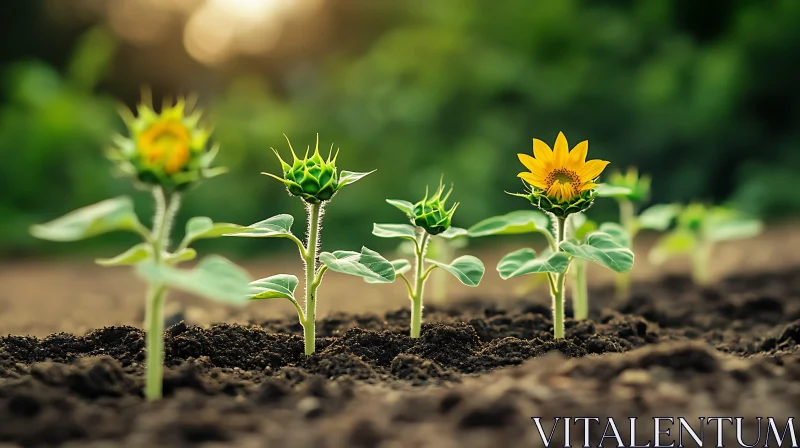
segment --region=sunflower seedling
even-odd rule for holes
[[[292,164],[286,163],[280,156],[277,150],[273,149],[282,166],[282,177],[267,173],[262,173],[278,180],[285,185],[290,195],[300,198],[305,206],[308,220],[306,238],[304,243],[290,231],[295,218],[288,214],[281,214],[248,226],[246,231],[234,233],[229,236],[253,238],[285,238],[294,242],[297,246],[305,268],[305,307],[301,306],[294,294],[299,281],[295,275],[281,274],[257,280],[251,283],[247,297],[251,300],[283,298],[290,301],[297,311],[299,320],[304,329],[305,351],[308,356],[315,351],[315,321],[318,292],[324,274],[328,270],[361,277],[376,283],[392,283],[395,279],[395,270],[391,263],[378,253],[365,247],[358,252],[350,251],[320,252],[320,242],[321,222],[326,204],[345,186],[352,184],[371,173],[339,171],[336,166],[337,153],[333,154],[333,146],[327,159],[323,159],[319,152],[319,135],[313,155],[309,157],[310,146],[302,159],[297,157],[289,142],[293,160]]]
[[[621,226],[629,236],[632,245],[639,230],[653,230],[662,232],[668,229],[682,207],[676,204],[655,204],[641,211],[641,206],[649,201],[651,181],[649,176],[640,176],[636,168],[632,167],[624,174],[616,171],[611,174],[607,183],[599,187],[597,193],[598,197],[611,197],[617,201],[619,208],[619,218]],[[616,279],[616,293],[618,299],[626,299],[629,294],[631,278],[629,273],[619,273]]]
[[[197,252],[189,246],[197,240],[217,237],[243,230],[240,226],[224,223],[215,223],[208,217],[194,217],[187,222],[185,236],[173,252],[170,248],[170,237],[173,221],[180,205],[181,194],[200,180],[220,174],[224,169],[210,167],[219,147],[207,148],[209,132],[198,125],[201,113],[191,111],[185,101],[179,100],[175,106],[164,105],[160,113],[155,113],[149,100],[138,107],[138,117],[126,111],[123,115],[131,137],[116,136],[116,145],[108,154],[120,171],[134,177],[137,187],[151,190],[156,204],[152,228],[146,228],[135,214],[132,200],[126,196],[106,200],[74,211],[50,222],[33,226],[30,231],[35,237],[53,241],[75,241],[113,231],[127,231],[139,234],[144,241],[115,257],[96,261],[103,266],[135,265],[138,273],[149,282],[146,304],[146,373],[145,396],[150,401],[161,398],[164,354],[164,303],[168,288],[176,288],[210,299],[235,304],[243,303],[250,279],[245,271],[222,257],[212,255],[203,259],[191,270],[176,269],[176,264],[194,259]]]
[[[524,198],[549,216],[549,222],[542,221],[531,223],[548,241],[548,250],[538,256],[533,249],[526,248],[515,251],[505,256],[498,264],[497,268],[501,278],[506,279],[533,273],[546,273],[553,302],[554,338],[564,338],[564,297],[567,273],[573,260],[578,259],[594,262],[618,272],[626,272],[632,268],[634,257],[633,252],[618,237],[603,231],[590,232],[583,241],[567,237],[567,220],[570,215],[584,212],[592,205],[596,195],[597,179],[609,162],[600,160],[586,161],[588,141],[581,142],[570,151],[565,136],[559,132],[553,151],[544,141],[533,139],[533,157],[526,154],[518,154],[520,161],[529,171],[517,175],[527,184],[527,193],[513,195]],[[502,217],[497,217],[495,227],[502,229]]]
[[[485,271],[483,263],[476,257],[464,254],[448,263],[426,257],[431,241],[436,239],[449,240],[465,236],[467,230],[451,226],[452,217],[458,205],[456,202],[448,211],[445,204],[453,188],[444,194],[444,185],[440,182],[439,187],[431,196],[427,187],[425,197],[415,204],[407,201],[390,199],[388,203],[403,212],[412,224],[373,224],[373,235],[384,238],[400,238],[412,242],[414,246],[413,271],[413,281],[404,274],[412,269],[412,265],[408,260],[400,259],[391,262],[398,276],[403,280],[407,287],[411,304],[410,336],[417,339],[420,335],[425,283],[436,268],[440,268],[456,277],[459,281],[468,286],[475,287],[479,284]],[[368,283],[374,280],[367,278]]]
[[[745,239],[757,236],[763,230],[763,223],[759,220],[747,217],[732,208],[721,206],[708,206],[698,203],[693,203],[683,208],[678,215],[676,227],[659,239],[649,254],[650,261],[655,264],[661,264],[671,257],[682,255],[688,255],[691,261],[693,281],[699,285],[708,285],[711,279],[710,274],[711,253],[716,242]]]

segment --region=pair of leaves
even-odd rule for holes
[[[333,271],[364,278],[368,283],[392,283],[396,277],[396,268],[402,270],[409,269],[401,263],[393,264],[376,252],[363,246],[360,252],[348,251],[322,252],[319,257],[320,261],[329,269]],[[294,294],[299,281],[296,276],[285,274],[277,275],[257,280],[251,283],[248,298],[252,300],[263,299],[285,298],[297,304]]]
[[[497,268],[501,278],[506,279],[533,273],[551,273],[560,274],[566,272],[570,262],[570,257],[580,258],[597,263],[616,272],[626,272],[632,268],[634,257],[633,253],[627,246],[625,240],[620,239],[626,235],[624,233],[615,235],[601,231],[590,233],[585,241],[569,240],[561,243],[559,252],[547,252],[537,258],[535,251],[531,249],[522,249],[506,255],[499,263]],[[607,225],[605,229],[615,233],[621,230]]]
[[[165,265],[159,265],[152,261],[141,262],[137,267],[138,273],[152,283],[157,284],[164,284],[170,287],[195,294],[201,297],[230,304],[245,304],[249,286],[250,278],[246,271],[221,256],[212,255],[204,258],[192,269],[185,270]]]

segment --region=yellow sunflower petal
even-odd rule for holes
[[[581,186],[581,191],[585,191],[590,190],[596,187],[597,187],[598,184],[593,183],[589,182],[591,183],[587,183]]]
[[[578,173],[582,182],[590,181],[598,177],[610,162],[596,159],[587,162],[581,169]]]
[[[535,159],[529,155],[525,154],[518,154],[518,157],[521,163],[533,173],[542,177],[546,177],[547,173],[545,168],[545,164]]]
[[[578,144],[570,151],[569,156],[571,166],[570,169],[577,172],[581,168],[585,162],[588,150],[588,141],[583,141]]]
[[[568,159],[569,153],[569,149],[567,140],[563,133],[564,132],[559,132],[558,136],[556,140],[554,151],[554,164],[556,168],[561,168],[566,167]]]
[[[546,164],[553,162],[553,152],[550,148],[544,141],[533,138],[533,152],[536,159]]]
[[[531,173],[527,172],[522,172],[517,175],[529,184],[535,187],[543,189],[547,188],[547,184],[545,183],[543,179]]]

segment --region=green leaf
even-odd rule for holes
[[[238,232],[243,232],[248,230],[247,228],[239,225],[228,223],[214,223],[209,217],[194,217],[189,220],[186,225],[186,230],[184,238],[179,247],[187,247],[193,242],[200,239],[218,238],[224,235],[234,234]]]
[[[426,259],[427,262],[444,270],[450,273],[465,285],[473,287],[478,286],[485,272],[485,267],[481,260],[476,257],[469,255],[465,255],[455,259],[449,264],[442,263],[435,260]]]
[[[404,259],[397,259],[399,260],[390,261],[395,270],[396,275],[402,274],[410,270],[411,266],[410,262]],[[365,282],[373,284],[376,283],[386,283],[383,281],[377,281],[371,278],[364,278]]]
[[[383,238],[401,238],[413,241],[416,241],[416,231],[415,227],[409,224],[376,224],[373,225],[373,235]]]
[[[562,242],[560,245],[560,249],[574,257],[592,261],[608,268],[616,272],[628,272],[632,267],[634,259],[634,253],[614,237],[606,233],[598,231],[590,234],[584,243],[577,243],[573,240]]]
[[[638,227],[642,229],[650,229],[660,231],[665,231],[670,225],[673,220],[681,211],[681,206],[677,204],[658,204],[650,207],[641,212],[637,218]]]
[[[201,260],[194,269],[187,270],[179,269],[169,266],[159,265],[152,261],[143,262],[138,265],[138,272],[151,283],[162,284],[209,299],[232,304],[242,304],[247,301],[250,279],[246,271],[221,256],[212,255]]]
[[[568,256],[563,252],[547,253],[537,258],[534,249],[524,248],[508,254],[501,259],[497,266],[500,277],[504,280],[527,274],[536,273],[563,273],[567,270],[570,260]]]
[[[402,200],[387,199],[386,202],[394,206],[403,212],[410,217],[414,215],[414,205],[410,202]]]
[[[356,172],[346,171],[342,170],[339,175],[339,180],[337,189],[343,187],[343,186],[352,184],[372,173],[376,171],[366,172]]]
[[[244,231],[231,234],[228,236],[239,237],[259,238],[282,237],[286,237],[292,235],[291,230],[294,220],[292,216],[288,214],[280,214],[246,227]]]
[[[54,241],[75,241],[101,234],[114,231],[132,231],[147,236],[135,213],[132,200],[126,196],[106,200],[76,210],[47,223],[31,226],[30,233],[37,238]]]
[[[299,282],[296,276],[285,274],[281,274],[257,280],[250,283],[250,291],[247,296],[249,300],[285,298],[291,301],[296,302],[294,294]]]
[[[184,248],[174,253],[167,255],[165,258],[165,262],[172,264],[176,264],[181,262],[193,260],[197,256],[197,252],[191,248]]]
[[[597,196],[602,197],[623,197],[632,194],[632,190],[630,188],[621,186],[615,186],[607,184],[599,184],[596,188],[596,192]]]
[[[763,225],[761,221],[754,219],[740,218],[742,217],[732,219],[715,221],[712,214],[704,231],[706,240],[713,242],[751,238],[760,234],[763,229]]]
[[[599,231],[607,234],[617,241],[621,245],[625,247],[632,248],[632,244],[630,236],[624,228],[619,224],[610,222],[601,224]]]
[[[452,226],[437,236],[445,239],[452,240],[463,236],[467,236],[469,232],[465,229],[458,227],[452,227]]]
[[[392,264],[378,253],[363,246],[361,252],[347,251],[323,252],[319,257],[320,261],[333,271],[361,277],[367,279],[372,279],[376,283],[392,283],[395,279],[396,275],[395,270]]]
[[[681,229],[677,229],[666,234],[659,239],[649,253],[648,257],[650,262],[657,265],[662,263],[672,256],[690,254],[694,249],[698,242],[694,233],[690,231]]]
[[[548,232],[551,224],[550,218],[542,212],[534,210],[523,210],[511,212],[505,215],[488,218],[476,224],[469,228],[468,233],[469,237],[479,237],[492,235],[519,234],[537,232]]]
[[[112,258],[98,259],[94,261],[100,265],[105,267],[137,264],[150,258],[152,254],[150,246],[145,243],[141,243],[132,247],[123,253]]]

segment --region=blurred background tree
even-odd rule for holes
[[[205,214],[216,220],[246,224],[297,208],[279,184],[257,173],[280,169],[269,147],[288,153],[284,132],[297,147],[312,143],[319,131],[321,147],[340,146],[339,165],[348,170],[379,172],[342,195],[326,216],[328,243],[344,247],[382,244],[369,236],[372,221],[396,221],[395,211],[382,200],[387,197],[416,200],[443,175],[457,183],[453,199],[462,202],[454,224],[466,227],[485,217],[526,206],[502,191],[519,191],[517,152],[531,151],[531,137],[552,141],[563,130],[573,144],[588,138],[593,156],[609,160],[620,170],[632,164],[653,175],[653,201],[730,200],[749,212],[776,219],[800,213],[795,183],[800,174],[800,89],[796,86],[800,75],[800,3],[796,0],[558,0],[398,0],[387,2],[360,0],[13,0],[4,4],[0,22],[2,87],[0,93],[0,252],[8,254],[41,253],[59,248],[40,245],[27,235],[27,226],[131,188],[125,180],[108,178],[103,152],[112,134],[123,130],[116,103],[135,105],[142,85],[151,86],[158,98],[197,92],[222,146],[220,164],[230,167],[232,173],[206,183],[186,199],[185,216]],[[614,215],[613,204],[599,205],[593,213]],[[284,248],[265,244],[256,251]]]

